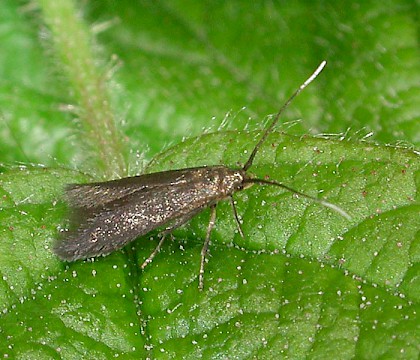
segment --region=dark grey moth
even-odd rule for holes
[[[139,237],[157,228],[162,228],[159,242],[156,248],[141,266],[143,268],[151,262],[160,249],[165,238],[172,230],[184,224],[201,211],[209,207],[211,212],[205,240],[201,253],[201,262],[199,274],[199,289],[203,290],[204,280],[204,268],[211,232],[215,224],[217,202],[226,199],[230,200],[239,232],[243,235],[233,199],[233,194],[257,183],[278,186],[298,195],[312,200],[331,209],[348,218],[347,213],[335,205],[302,193],[279,182],[255,178],[247,174],[260,147],[279,120],[281,114],[290,103],[322,70],[326,64],[324,60],[315,71],[295,92],[280,109],[262,135],[242,169],[232,169],[222,165],[200,167],[166,171],[104,182],[69,185],[65,191],[70,206],[72,223],[77,226],[66,233],[53,249],[62,260],[71,261],[108,254],[124,246]]]

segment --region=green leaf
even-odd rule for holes
[[[0,95],[0,161],[5,164],[0,169],[0,354],[12,358],[192,358],[306,358],[415,359],[419,358],[420,243],[419,235],[419,155],[409,147],[419,146],[420,76],[416,2],[405,1],[326,3],[291,2],[286,4],[236,1],[225,2],[167,1],[156,2],[108,1],[83,3],[43,1],[27,3],[5,0],[1,10]],[[241,131],[263,129],[266,115],[273,113],[324,58],[328,67],[288,109],[279,128],[285,133],[272,133],[249,170],[255,177],[277,180],[307,194],[330,201],[351,214],[350,222],[327,208],[274,187],[256,185],[234,195],[245,236],[239,236],[229,202],[220,202],[205,275],[205,291],[197,291],[200,253],[209,218],[207,210],[176,231],[144,272],[138,267],[157,245],[156,233],[136,240],[133,244],[106,257],[65,264],[50,251],[67,224],[63,190],[64,184],[124,174],[126,164],[130,174],[140,173],[143,161],[158,153],[144,171],[149,172],[192,166],[223,164],[237,169],[246,161],[261,131]],[[161,152],[169,143],[178,145]]]
[[[397,356],[402,348],[410,357],[416,355],[416,312],[418,308],[418,214],[420,206],[414,200],[419,188],[415,178],[419,171],[418,156],[408,151],[369,145],[310,138],[300,139],[273,133],[251,171],[260,177],[269,176],[315,196],[319,194],[343,207],[353,216],[350,222],[329,210],[276,189],[256,186],[237,194],[238,208],[244,222],[245,240],[235,235],[235,225],[227,204],[221,204],[205,275],[206,291],[199,293],[197,283],[201,245],[208,219],[206,212],[194,219],[190,225],[176,232],[176,239],[166,246],[144,272],[140,273],[138,266],[149,254],[156,243],[145,237],[136,241],[137,261],[128,253],[118,252],[106,258],[63,266],[51,253],[51,243],[63,218],[59,195],[64,182],[81,181],[80,176],[63,170],[33,169],[6,171],[1,178],[4,224],[17,224],[18,236],[9,236],[16,230],[5,227],[2,232],[2,254],[15,254],[2,260],[3,285],[3,334],[5,342],[18,348],[17,354],[33,355],[35,350],[17,345],[28,343],[41,344],[36,355],[47,356],[51,347],[69,357],[89,349],[92,353],[105,357],[123,353],[142,354],[144,341],[154,356],[195,358],[201,356],[208,358],[232,354],[241,358],[252,356],[263,357],[320,355],[327,353],[345,357],[362,356],[374,343],[382,344],[375,351]],[[243,155],[255,137],[249,134],[219,133],[193,139],[169,150],[155,160],[149,171],[214,163],[232,164],[245,159]],[[32,256],[41,260],[42,266],[21,261]],[[141,299],[140,316],[136,316],[135,293]],[[37,217],[44,214],[40,222],[49,226],[39,234]],[[51,337],[47,350],[41,345],[46,334]],[[205,148],[213,150],[206,160],[196,154],[204,154]],[[38,254],[33,252],[41,238],[45,241]],[[33,186],[23,187],[29,176]],[[42,312],[41,327],[35,315]]]

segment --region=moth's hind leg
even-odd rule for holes
[[[141,266],[140,266],[142,270],[149,264],[151,263],[156,255],[160,250],[165,239],[167,235],[168,234],[164,233],[160,235],[161,237],[161,238],[157,246],[156,247],[149,256],[142,264]]]
[[[175,220],[171,225],[166,228],[159,234],[160,240],[158,244],[146,260],[142,263],[141,267],[142,271],[146,266],[152,262],[154,258],[160,250],[165,240],[167,235],[169,234],[175,229],[181,226],[187,222],[199,212],[202,210],[200,208],[198,211],[194,211],[186,214]]]

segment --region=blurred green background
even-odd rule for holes
[[[295,1],[291,2],[207,1],[202,2],[186,1],[133,2],[129,1],[91,1],[81,3],[78,10],[84,21],[96,36],[92,47],[100,74],[109,77],[108,85],[114,113],[123,134],[129,137],[123,147],[133,152],[145,153],[148,159],[169,145],[206,131],[217,131],[225,118],[229,129],[259,129],[266,115],[274,113],[287,97],[324,58],[329,63],[315,88],[310,89],[289,109],[284,121],[299,122],[287,128],[288,133],[339,134],[358,139],[372,132],[371,140],[384,144],[419,145],[419,92],[418,5],[415,1],[319,2]],[[4,1],[1,14],[0,101],[2,116],[0,151],[4,162],[18,161],[84,167],[74,161],[83,157],[80,146],[74,144],[75,124],[71,110],[78,106],[67,83],[66,74],[56,56],[52,36],[45,24],[35,2]]]

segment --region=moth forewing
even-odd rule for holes
[[[246,173],[251,166],[258,151],[279,120],[280,116],[293,99],[316,77],[325,65],[325,60],[315,71],[292,95],[279,110],[256,144],[242,169],[231,169],[222,165],[172,170],[104,182],[69,186],[66,191],[67,197],[71,212],[72,228],[55,247],[56,254],[64,260],[70,261],[107,254],[121,248],[138,237],[160,227],[162,236],[157,247],[141,266],[143,268],[150,263],[160,248],[167,233],[182,225],[204,209],[210,207],[211,213],[202,250],[199,277],[199,288],[203,290],[204,278],[204,266],[212,230],[215,224],[217,202],[230,198],[240,234],[243,235],[232,196],[236,192],[248,188],[254,184],[278,186],[295,194],[308,198],[347,216],[345,212],[334,205],[302,193],[278,182],[255,178]]]

